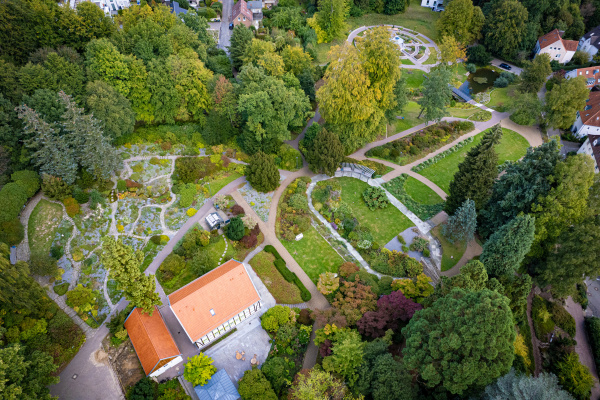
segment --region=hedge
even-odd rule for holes
[[[557,303],[551,303],[549,310],[552,315],[552,319],[556,325],[562,329],[574,339],[576,332],[576,326],[574,318],[570,314],[563,306]]]
[[[290,271],[285,262],[275,248],[271,245],[266,245],[263,250],[274,255],[276,259],[275,258],[274,264],[277,269],[286,281],[293,283],[300,289],[301,295],[302,300],[306,302],[310,300],[312,296],[310,292],[306,288],[302,282],[297,276],[294,272]]]
[[[596,317],[585,317],[585,325],[587,333],[592,349],[592,351],[597,369],[600,370],[600,318]]]

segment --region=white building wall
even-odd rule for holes
[[[258,313],[262,309],[262,304],[260,300],[216,328],[211,332],[201,338],[195,342],[196,346],[199,348],[206,346],[226,333],[234,328],[243,321]]]
[[[579,50],[586,52],[590,54],[589,60],[591,61],[593,57],[597,52],[598,54],[598,48],[594,47],[596,46],[591,45],[591,38],[586,39],[582,38],[581,38],[579,42],[578,49]]]
[[[562,64],[569,62],[572,58],[575,52],[573,51],[567,51],[564,47],[562,42],[558,41],[540,50],[539,40],[534,50],[536,56],[539,54],[548,54],[551,61],[555,60]]]
[[[421,0],[421,6],[426,7],[432,8],[438,6],[436,5],[441,5],[443,4],[443,0]]]
[[[588,138],[580,148],[577,153],[578,154],[586,154],[590,156],[591,156],[594,162],[595,169],[595,173],[599,173],[599,168],[595,158],[593,154],[593,152],[591,144]]]
[[[169,362],[149,375],[149,377],[157,377],[165,372],[172,367],[183,361],[182,357],[180,356],[179,356]]]

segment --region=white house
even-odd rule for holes
[[[129,0],[88,0],[97,5],[108,15],[114,15],[118,13],[118,11],[129,7],[131,3]],[[79,1],[74,0],[70,0],[69,3],[71,8],[75,8]]]
[[[421,6],[430,8],[434,8],[434,7],[443,5],[444,1],[445,0],[421,0]]]
[[[595,167],[595,172],[598,173],[599,169],[598,165],[600,164],[600,135],[588,135],[587,139],[577,152],[579,154],[581,153],[590,155],[594,161]]]
[[[556,29],[539,38],[534,49],[535,57],[539,54],[549,54],[551,61],[554,60],[562,64],[567,63],[571,60],[577,49],[578,42],[576,41],[561,39],[564,32]]]
[[[590,61],[592,60],[593,56],[597,53],[600,48],[600,26],[597,26],[589,32],[584,35],[579,41],[578,46],[578,50],[586,52],[590,54]]]
[[[571,129],[571,130],[576,136],[581,137],[587,136],[591,134],[600,135],[600,92],[590,92],[588,100],[586,100],[587,104],[583,110],[577,111],[577,118]]]

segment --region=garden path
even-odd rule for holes
[[[584,317],[584,313],[580,304],[574,302],[570,295],[566,300],[565,308],[571,315],[574,318],[576,326],[576,334],[575,339],[577,343],[575,347],[576,352],[578,353],[580,362],[588,368],[595,380],[595,384],[592,390],[592,394],[591,399],[600,399],[600,389],[598,375],[592,351],[586,332]]]

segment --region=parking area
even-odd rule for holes
[[[512,67],[511,68],[510,70],[502,69],[508,72],[510,72],[514,74],[519,75],[522,73],[522,69],[516,66],[515,65],[499,59],[494,58],[491,62],[491,65],[495,66],[500,68],[500,64],[507,64]]]
[[[593,316],[600,317],[600,282],[596,279],[589,279],[585,281],[587,285],[588,303],[588,307],[586,311],[586,315],[587,314],[591,313]]]

